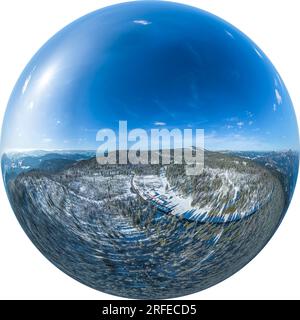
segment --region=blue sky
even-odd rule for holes
[[[42,47],[29,63],[16,84],[8,106],[2,132],[2,148],[7,149],[96,149],[100,143],[95,140],[98,129],[108,128],[117,129],[119,120],[127,120],[129,129],[140,128],[147,130],[154,128],[200,128],[205,130],[205,148],[215,150],[278,150],[299,148],[297,123],[291,101],[280,77],[265,55],[248,39],[232,26],[211,15],[190,7],[169,3],[144,1],[109,7],[79,19],[61,31]]]

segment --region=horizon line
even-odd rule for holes
[[[0,150],[1,154],[9,153],[36,152],[36,151],[47,152],[71,152],[69,151],[77,152],[75,151],[82,152],[92,152],[97,153],[97,150],[88,148],[81,149],[73,148],[64,149],[58,148],[49,149],[43,148],[23,148],[25,149],[11,148],[13,149]],[[277,149],[249,149],[245,150],[237,149],[210,149],[204,148],[204,151],[217,152],[286,152],[291,151],[300,153],[300,149],[293,148]],[[161,148],[159,149],[137,149],[135,150],[146,151],[157,151],[164,150]],[[127,150],[128,151],[130,149],[115,149],[117,150],[113,150],[110,152],[119,151],[123,151]],[[195,146],[188,146],[186,149],[194,147]],[[178,149],[185,149],[185,148],[175,148]],[[174,148],[170,148],[170,150],[174,150]]]

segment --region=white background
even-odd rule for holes
[[[7,0],[0,2],[0,118],[1,122],[12,89],[21,72],[34,53],[55,33],[69,23],[87,13],[110,4],[125,1],[67,0]],[[300,7],[300,0],[211,0],[177,1],[193,5],[213,13],[230,22],[253,39],[271,60],[281,75],[289,91],[299,118],[300,112],[299,66],[300,48],[299,39],[300,21],[299,17]],[[2,182],[0,188],[0,299],[119,299],[89,288],[70,278],[50,263],[33,245],[22,230],[15,217],[7,200]],[[279,229],[270,242],[255,259],[235,275],[211,288],[196,294],[185,297],[191,299],[300,299],[300,293],[300,234],[300,186],[299,183],[287,214]]]

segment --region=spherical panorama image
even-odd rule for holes
[[[53,36],[34,56],[22,73],[13,90],[4,118],[1,141],[1,168],[6,191],[15,215],[27,235],[44,256],[65,273],[84,284],[106,293],[129,298],[148,299],[172,298],[194,293],[212,286],[234,274],[259,253],[273,235],[284,217],[294,192],[298,171],[299,134],[293,106],[282,79],[264,53],[246,36],[230,24],[204,11],[184,5],[162,1],[134,1],[104,8],[78,19]]]

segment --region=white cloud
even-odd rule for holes
[[[276,87],[282,87],[282,82],[279,75],[277,73],[277,75],[274,79],[274,83]]]
[[[237,122],[237,126],[240,128],[242,128],[244,126],[244,122],[240,121],[241,122]]]
[[[232,129],[234,127],[231,125],[227,125],[227,129]]]
[[[282,104],[282,98],[278,90],[279,89],[275,89],[275,93],[277,102],[279,105]]]
[[[246,115],[250,118],[252,118],[254,116],[252,112],[248,111],[246,111]]]
[[[227,120],[225,121],[234,122],[239,120],[239,118],[237,117],[231,117],[224,120]]]
[[[36,67],[35,65],[32,70],[26,79],[22,88],[22,93],[23,95],[26,91],[31,80],[33,72],[35,71]]]
[[[249,121],[248,124],[251,126],[253,123],[253,121]]]
[[[34,103],[32,100],[28,105],[28,109],[31,110],[34,108]]]
[[[57,69],[56,65],[51,65],[46,69],[44,70],[38,80],[37,90],[42,90],[46,88],[49,84],[50,82],[53,78]]]
[[[254,48],[255,51],[260,58],[263,59],[263,56],[261,52],[256,48]]]
[[[61,123],[60,119],[59,121],[58,119],[56,122],[57,125],[60,125]]]
[[[26,91],[29,83],[31,79],[32,75],[30,74],[25,81],[23,86],[22,89],[22,93],[23,95]]]
[[[215,134],[206,134],[205,137],[205,148],[209,150],[237,150],[242,151],[257,150],[255,151],[262,150],[271,150],[272,146],[256,137],[252,136],[246,136],[238,134],[219,135]]]
[[[52,139],[50,138],[45,138],[44,137],[43,142],[48,143],[52,142]]]
[[[153,23],[147,20],[134,20],[133,22],[136,24],[144,25],[144,26],[152,24]]]
[[[225,29],[226,34],[232,38],[233,40],[234,38],[234,37],[232,33],[226,30]]]
[[[164,126],[167,124],[164,122],[157,121],[153,123],[155,124],[153,125],[158,126]]]
[[[277,105],[275,104],[273,104],[273,111],[276,112],[277,110]]]

